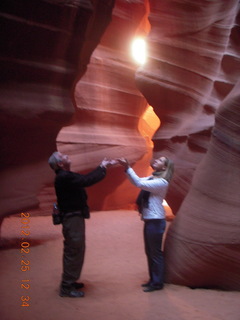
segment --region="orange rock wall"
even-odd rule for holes
[[[239,147],[240,135],[239,117],[240,113],[239,78],[240,65],[239,36],[239,1],[149,1],[151,30],[147,38],[149,50],[149,61],[137,72],[136,79],[138,87],[161,120],[161,125],[154,137],[154,155],[166,154],[174,160],[176,169],[167,199],[176,216],[167,235],[165,248],[166,260],[166,281],[173,283],[195,287],[214,287],[235,290],[240,290],[240,237],[239,228],[240,200],[239,196],[240,182],[240,151]]]
[[[147,108],[147,102],[135,85],[135,73],[138,66],[134,61],[131,54],[131,43],[135,36],[147,32],[145,24],[141,27],[146,15],[147,11],[144,1],[140,1],[126,4],[126,1],[117,1],[113,11],[112,20],[102,38],[100,43],[93,53],[86,72],[76,85],[74,94],[76,105],[76,110],[73,124],[62,129],[57,138],[57,144],[60,151],[69,155],[72,160],[72,169],[78,171],[89,170],[97,166],[104,157],[112,158],[125,157],[132,163],[142,158],[148,151],[146,141],[139,132],[139,120]],[[121,185],[126,180],[122,168],[108,169],[108,176],[100,183],[88,189],[90,207],[94,210],[104,210],[120,208],[129,206],[128,202],[134,202],[138,191],[129,183],[127,193]],[[147,167],[145,162],[140,172],[146,172]],[[126,195],[132,194],[130,198]]]
[[[239,77],[239,50],[238,39],[239,35],[238,18],[238,1],[234,0],[228,1],[160,1],[154,0],[150,2],[150,12],[149,19],[151,26],[151,31],[147,38],[149,56],[148,61],[136,74],[136,82],[138,87],[161,120],[161,126],[153,138],[155,155],[166,154],[174,160],[176,164],[175,176],[168,199],[172,209],[176,213],[188,191],[195,168],[206,152],[215,118],[215,113],[224,97],[230,92]]]
[[[240,83],[239,81],[217,110],[215,126],[214,126],[208,150],[195,172],[190,190],[186,197],[169,230],[165,244],[166,260],[166,281],[172,283],[194,287],[218,288],[228,290],[240,290],[240,274],[239,270],[240,260],[240,209],[240,199],[239,195],[240,179],[240,146],[239,142],[240,106]]]
[[[0,15],[1,26],[0,30],[1,48],[0,58],[1,72],[0,93],[1,97],[0,106],[0,119],[1,171],[0,175],[1,203],[1,217],[37,206],[39,202],[38,194],[42,187],[54,179],[50,171],[47,162],[49,156],[56,148],[56,138],[60,129],[70,122],[75,110],[73,102],[73,90],[76,80],[80,78],[85,71],[92,52],[99,42],[111,18],[114,1],[65,0],[1,0]]]
[[[239,72],[239,2],[235,0],[194,1],[124,0],[68,0],[1,0],[0,19],[1,50],[0,115],[1,171],[0,175],[1,201],[1,217],[39,206],[36,213],[49,214],[55,197],[52,184],[54,176],[47,164],[48,157],[56,148],[71,155],[74,170],[84,172],[92,169],[106,156],[113,158],[120,156],[127,157],[141,176],[148,174],[148,163],[151,157],[151,143],[139,131],[139,121],[149,104],[162,122],[154,137],[154,156],[164,154],[174,159],[176,171],[167,198],[168,202],[176,215],[166,239],[166,278],[168,282],[192,286],[216,287],[240,290],[239,270],[239,189],[240,185],[239,172]],[[94,210],[124,208],[133,206],[137,191],[125,179],[122,168],[113,168],[103,182],[89,189],[90,206]],[[148,51],[148,62],[140,69],[132,60],[129,52],[131,40],[136,35],[147,35]]]

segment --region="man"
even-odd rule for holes
[[[106,174],[106,168],[112,165],[114,161],[109,161],[104,159],[96,169],[85,175],[80,174],[70,171],[71,162],[68,156],[58,152],[54,152],[49,159],[49,165],[56,172],[55,183],[55,189],[59,210],[63,214],[62,223],[62,230],[64,238],[63,267],[62,281],[60,287],[60,297],[84,297],[84,292],[76,290],[84,287],[84,284],[76,282],[80,276],[84,260],[85,248],[85,218],[89,218],[89,209],[87,203],[87,194],[84,188],[92,185],[102,180]]]

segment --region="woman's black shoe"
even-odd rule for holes
[[[144,283],[140,286],[145,287],[149,287],[150,286],[150,282],[146,282],[148,283]]]
[[[163,286],[149,286],[144,289],[142,290],[145,292],[153,292],[154,291],[163,289]]]

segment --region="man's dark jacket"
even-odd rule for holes
[[[62,213],[75,212],[83,210],[88,207],[87,202],[87,194],[84,188],[92,185],[100,181],[105,177],[106,173],[106,168],[98,166],[96,169],[85,175],[64,170],[60,169],[56,171],[55,184],[55,188],[57,199],[59,209]]]

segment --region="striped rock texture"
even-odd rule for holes
[[[217,110],[216,115],[216,121],[212,133],[208,150],[195,171],[190,189],[168,232],[165,245],[166,259],[166,282],[196,287],[202,287],[219,288],[229,290],[240,290],[240,274],[239,270],[240,260],[240,198],[239,194],[240,186],[240,141],[239,137],[240,129],[240,83],[239,81]]]
[[[167,235],[165,246],[166,264],[166,282],[197,287],[216,287],[231,290],[240,290],[240,199],[239,195],[240,185],[240,100],[238,79],[240,73],[239,54],[239,1],[158,1],[149,1],[151,30],[148,36],[149,60],[135,75],[138,87],[161,120],[161,126],[154,136],[154,155],[166,154],[174,160],[176,169],[167,200],[176,215]]]
[[[97,47],[92,54],[90,62],[85,73],[77,83],[74,94],[76,106],[75,113],[72,125],[64,127],[60,132],[57,138],[58,149],[72,158],[72,170],[86,172],[90,169],[96,167],[104,157],[113,158],[125,157],[133,164],[148,152],[146,141],[141,135],[138,129],[140,119],[147,107],[146,100],[136,86],[135,81],[135,73],[138,66],[131,57],[131,43],[136,34],[144,34],[148,31],[149,25],[146,20],[147,16],[147,8],[143,1],[122,1],[116,1],[112,16],[112,20]],[[105,210],[129,207],[128,202],[132,202],[136,199],[138,191],[134,186],[128,185],[127,192],[124,185],[125,177],[122,168],[111,168],[106,178],[100,183],[88,189],[90,207],[94,210]],[[146,161],[144,161],[144,166],[141,170],[141,175],[147,171]]]
[[[0,177],[1,199],[1,217],[35,207],[40,203],[40,207],[49,214],[54,195],[52,185],[54,176],[47,164],[48,157],[57,147],[71,156],[74,170],[83,172],[93,168],[106,156],[112,157],[125,156],[132,162],[142,159],[145,168],[136,167],[140,176],[147,172],[146,164],[149,159],[149,148],[138,130],[138,122],[149,104],[160,119],[161,125],[154,135],[154,157],[164,154],[174,159],[176,171],[168,193],[167,200],[176,216],[166,238],[166,281],[196,287],[218,287],[231,290],[240,290],[239,269],[239,183],[240,136],[239,121],[239,0],[233,0],[115,0],[1,0],[0,11],[1,58],[0,107],[1,170]],[[91,189],[90,194],[95,210],[120,208],[124,204],[134,202],[135,194],[130,190],[121,169],[115,168],[99,187]],[[148,53],[148,62],[138,69],[129,56],[130,42],[135,35],[147,35]]]
[[[1,196],[0,200],[1,208],[0,217],[25,210],[38,205],[39,201],[37,195],[44,185],[53,181],[53,175],[47,163],[48,157],[56,148],[56,138],[61,128],[70,123],[75,111],[74,105],[73,92],[76,81],[84,74],[91,55],[110,21],[115,0],[98,1],[82,0],[2,0],[0,6],[0,34],[1,44],[0,63],[1,67],[0,84],[0,127],[1,165],[0,182]]]

